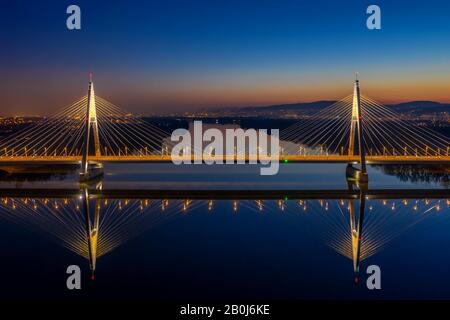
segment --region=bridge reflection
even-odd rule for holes
[[[187,190],[102,190],[101,185],[93,189],[84,188],[63,190],[49,189],[1,189],[0,217],[46,235],[65,247],[88,260],[93,278],[97,265],[97,259],[109,253],[129,240],[134,238],[151,228],[169,221],[179,215],[198,210],[213,212],[217,209],[216,202],[228,205],[230,213],[238,214],[240,210],[252,211],[256,213],[269,215],[281,213],[297,219],[307,220],[315,234],[322,241],[340,254],[352,260],[354,273],[358,273],[361,262],[377,253],[386,244],[404,231],[430,214],[444,211],[449,212],[450,204],[450,191],[443,190],[360,190],[350,183],[347,190],[314,190],[292,191],[275,190],[243,191],[229,190],[225,191]]]

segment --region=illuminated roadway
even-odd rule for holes
[[[368,164],[450,164],[450,156],[394,156],[390,155],[386,156],[371,156],[369,155],[365,157]],[[81,163],[82,156],[42,156],[34,157],[30,156],[26,157],[6,157],[0,157],[0,165],[29,165],[74,164]],[[320,155],[284,155],[280,157],[280,162],[307,163],[359,163],[360,156]],[[122,162],[163,163],[167,163],[172,162],[172,157],[169,155],[160,156],[162,155],[123,155],[121,156],[89,156],[89,161],[105,163],[110,162]],[[214,157],[204,157],[200,159],[206,161],[221,160],[224,162],[227,160],[238,160],[247,162],[251,161],[255,162],[270,161],[269,157],[256,157],[252,156],[248,157],[218,156]],[[199,157],[190,157],[191,161],[199,160]],[[176,159],[181,161],[181,157]]]

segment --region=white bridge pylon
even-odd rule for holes
[[[89,86],[87,98],[86,115],[85,138],[83,154],[81,169],[81,174],[85,176],[88,172],[88,160],[90,144],[90,133],[92,128],[93,132],[94,148],[95,152],[95,156],[99,157],[101,154],[100,141],[98,127],[97,115],[95,94],[93,81],[92,80],[92,76],[90,76]]]
[[[349,142],[349,148],[348,153],[351,157],[356,153],[355,146],[355,134],[357,138],[360,160],[360,171],[356,171],[350,166],[347,171],[348,175],[353,176],[358,180],[365,182],[368,180],[367,174],[366,163],[366,152],[365,143],[362,134],[362,127],[361,102],[359,81],[356,77],[354,87],[352,107],[352,111]]]

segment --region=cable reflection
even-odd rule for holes
[[[136,199],[102,198],[90,195],[88,189],[82,189],[80,195],[65,198],[3,197],[0,203],[0,217],[23,226],[33,231],[44,234],[71,251],[88,260],[93,278],[97,265],[97,259],[111,252],[126,242],[136,237],[151,228],[169,221],[178,215],[200,210],[212,213],[216,210],[223,210],[223,204],[229,203],[229,214],[237,214],[241,211],[264,215],[282,214],[290,218],[294,217],[308,223],[315,236],[338,253],[352,261],[355,274],[359,272],[361,262],[378,253],[384,246],[410,228],[430,215],[450,212],[450,199],[369,199],[364,190],[360,191],[358,198],[344,199],[294,199],[266,200],[262,199],[250,200],[219,200],[220,206],[212,199],[199,200],[181,199]]]

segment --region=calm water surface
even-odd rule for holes
[[[230,299],[243,298],[266,299],[359,298],[450,298],[450,201],[450,195],[439,199],[392,199],[369,199],[365,201],[360,245],[359,272],[354,267],[352,240],[352,226],[358,225],[360,199],[327,199],[325,192],[323,199],[230,200],[196,199],[127,199],[123,198],[90,200],[89,222],[92,230],[98,227],[98,242],[95,257],[89,251],[86,229],[87,222],[82,199],[75,197],[60,198],[2,197],[0,208],[1,297],[119,297],[123,298],[146,297],[156,299]],[[246,166],[192,166],[188,169],[169,165],[124,165],[110,164],[105,167],[105,174],[101,187],[105,189],[203,189],[207,190],[238,189],[346,190],[345,165],[286,164],[281,166],[280,173],[272,177],[259,176],[259,168]],[[369,167],[369,189],[448,189],[449,171],[431,169],[412,171],[408,169]],[[0,188],[78,188],[77,172],[70,172],[64,176],[42,177],[35,182],[26,175],[0,181]],[[65,286],[67,265],[78,264],[83,272],[83,291],[69,292]],[[365,288],[366,268],[373,263],[380,266],[382,274],[382,290],[370,291]]]
[[[110,163],[105,165],[105,175],[102,182],[102,188],[139,189],[256,189],[262,190],[271,189],[286,189],[299,190],[321,189],[326,190],[347,188],[347,183],[345,177],[345,164],[280,164],[280,169],[277,175],[271,176],[260,176],[260,166],[254,165],[217,165],[209,166],[203,165],[177,166],[170,164],[118,164]],[[370,189],[391,189],[396,188],[405,189],[409,188],[414,189],[450,189],[450,168],[427,168],[418,172],[410,172],[414,167],[380,167],[369,166]],[[67,171],[63,174],[51,176],[37,177],[35,181],[25,174],[14,179],[0,179],[0,188],[79,188],[77,170]]]

